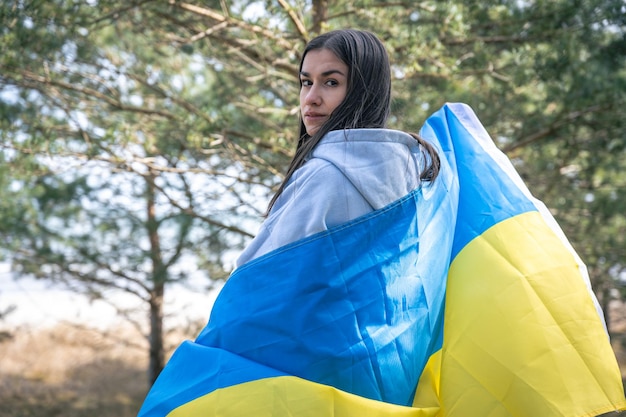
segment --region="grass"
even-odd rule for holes
[[[60,325],[51,329],[35,331],[24,329],[13,330],[11,339],[5,339],[0,345],[0,417],[79,417],[86,416],[115,417],[136,416],[147,390],[146,363],[144,351],[120,341],[120,336],[130,331],[116,329],[117,336],[115,340],[101,332],[64,325]]]

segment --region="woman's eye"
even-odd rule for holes
[[[303,87],[306,86],[311,86],[312,84],[313,83],[309,80],[301,80],[301,84]]]
[[[328,80],[327,82],[326,80],[326,85],[331,86],[337,86],[338,84],[339,83],[335,80]]]

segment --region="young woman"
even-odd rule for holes
[[[306,46],[300,66],[300,135],[295,154],[284,179],[270,203],[267,216],[258,234],[239,257],[238,265],[220,293],[212,309],[209,323],[194,342],[184,342],[175,352],[149,394],[139,416],[183,415],[188,416],[308,416],[387,415],[411,404],[422,368],[438,344],[448,258],[437,253],[440,244],[451,244],[451,233],[438,233],[452,217],[453,205],[445,200],[450,181],[443,187],[421,187],[422,182],[443,183],[450,170],[440,170],[440,160],[434,148],[416,135],[385,128],[390,109],[391,91],[390,63],[384,46],[372,33],[356,30],[337,30],[317,37]],[[428,198],[421,198],[423,188],[432,189]],[[417,263],[418,255],[435,260]],[[332,403],[345,411],[334,414]],[[371,406],[380,411],[371,414]]]
[[[238,259],[237,266],[286,244],[327,229],[383,207],[417,188],[421,181],[435,179],[439,169],[439,159],[433,147],[416,135],[385,129],[390,110],[391,94],[390,62],[385,47],[377,37],[369,32],[349,29],[329,32],[314,39],[305,48],[300,66],[300,134],[295,155],[277,192],[269,204],[268,217],[256,237]]]

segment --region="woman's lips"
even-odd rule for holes
[[[307,120],[314,121],[318,120],[323,119],[326,117],[324,114],[312,113],[306,113],[305,115],[305,119]]]

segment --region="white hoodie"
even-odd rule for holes
[[[346,222],[383,207],[404,196],[420,185],[419,175],[426,163],[420,147],[415,139],[406,133],[400,131],[384,129],[353,129],[329,132],[314,149],[303,166],[295,172],[273,207],[268,217],[261,226],[257,235],[242,253],[237,261],[238,266],[287,244]]]

